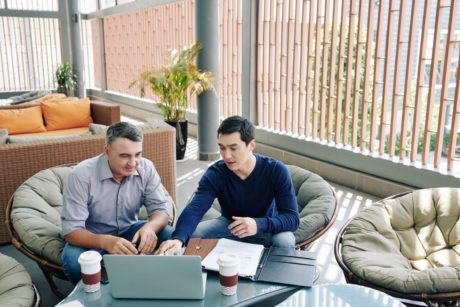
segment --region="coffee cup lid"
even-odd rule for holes
[[[90,264],[95,262],[99,262],[102,260],[102,256],[96,251],[87,251],[79,255],[78,262],[81,264]]]
[[[239,264],[239,258],[237,255],[228,253],[227,253],[220,255],[217,261],[218,264],[222,266],[231,266]]]

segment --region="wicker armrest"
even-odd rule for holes
[[[120,106],[115,104],[99,101],[91,101],[91,115],[95,123],[106,125],[110,125],[116,123],[120,121]]]

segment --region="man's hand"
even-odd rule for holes
[[[167,255],[176,253],[180,253],[182,246],[183,242],[177,239],[172,239],[174,240],[169,240],[162,242],[155,254],[157,255],[161,255],[163,254]]]
[[[123,238],[119,237],[111,236],[107,236],[105,241],[106,241],[104,249],[109,253],[112,254],[121,254],[123,255],[138,254],[138,251],[135,246],[129,241]]]
[[[147,222],[136,232],[132,239],[132,245],[133,243],[134,247],[140,238],[140,241],[137,249],[140,253],[141,254],[151,254],[155,248],[158,240],[158,238],[153,228],[149,223],[150,222]]]
[[[231,216],[234,220],[228,227],[231,232],[233,235],[239,237],[237,238],[242,238],[250,236],[257,234],[257,226],[256,222],[253,218],[247,217],[241,217]]]

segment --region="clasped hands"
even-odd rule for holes
[[[120,237],[111,237],[113,241],[110,245],[111,246],[107,251],[111,254],[123,254],[127,255],[132,254],[143,254],[147,255],[152,253],[157,244],[158,238],[155,232],[146,224],[140,229],[136,232],[131,241],[125,239]],[[138,240],[140,242],[137,244]]]

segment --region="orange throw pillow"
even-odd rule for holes
[[[70,99],[60,100],[42,101],[41,106],[46,126],[47,131],[84,127],[88,127],[89,124],[93,122],[90,111],[90,103],[89,98],[84,98],[86,99],[68,100]]]
[[[0,128],[5,128],[8,130],[8,134],[12,135],[16,134],[42,132],[46,131],[43,121],[41,108],[38,105],[37,107],[33,107],[17,109],[4,109],[0,110]]]

